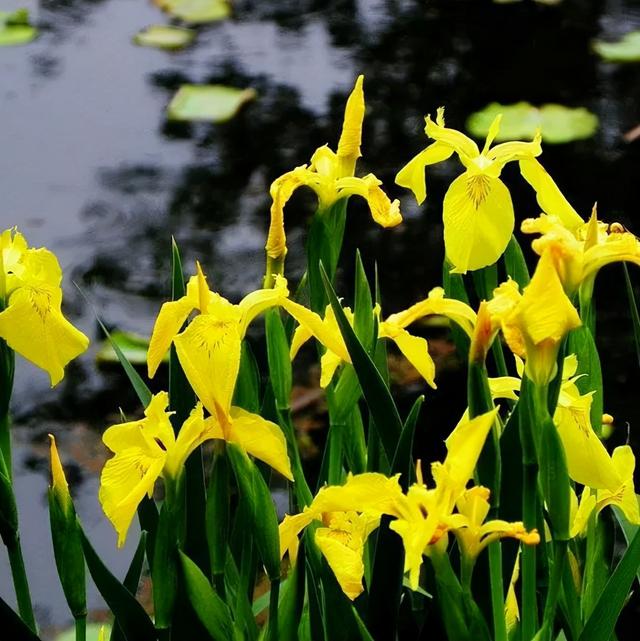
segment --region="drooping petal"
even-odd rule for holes
[[[452,182],[445,196],[443,204],[444,237],[446,255],[453,265],[456,272],[465,273],[469,270],[476,270],[495,263],[507,247],[514,228],[514,212],[511,197],[507,188],[498,178],[492,178],[482,173],[472,174],[466,172]]]
[[[419,205],[423,203],[427,195],[425,173],[426,166],[438,163],[448,159],[454,152],[453,148],[441,142],[435,142],[427,147],[408,162],[396,175],[395,181],[399,186],[404,187],[412,191]]]
[[[381,338],[383,331],[385,336],[394,341],[400,351],[415,368],[428,384],[434,389],[437,387],[435,383],[435,364],[429,353],[426,339],[414,336],[402,328],[384,322],[380,324]]]
[[[324,389],[329,385],[337,368],[343,363],[342,359],[336,354],[330,350],[328,350],[321,356],[321,368],[320,387]]]
[[[287,445],[285,437],[280,427],[256,414],[252,414],[238,407],[232,407],[230,413],[231,421],[225,436],[226,440],[237,444],[248,453],[269,465],[289,480],[293,480],[290,463],[287,451]]]
[[[205,423],[202,404],[197,402],[196,407],[192,409],[189,416],[181,427],[175,442],[175,446],[169,451],[165,465],[164,473],[173,478],[177,478],[186,461],[193,451],[208,439],[213,438],[212,430],[209,427],[211,423]]]
[[[159,366],[169,349],[172,342],[186,321],[190,313],[199,306],[198,283],[198,277],[193,275],[188,282],[185,296],[175,301],[165,302],[162,306],[155,322],[150,341],[147,356],[148,377],[153,378]]]
[[[271,184],[270,193],[272,200],[270,212],[270,224],[265,249],[268,256],[273,259],[283,258],[286,254],[287,250],[284,223],[284,207],[296,189],[305,183],[301,178],[300,170],[305,171],[304,167],[302,167],[286,173],[278,178]]]
[[[291,341],[290,352],[290,357],[292,361],[295,358],[299,350],[307,341],[313,337],[313,333],[308,326],[299,324],[296,328]]]
[[[232,316],[226,319],[207,314],[197,316],[190,324],[186,330],[177,336],[174,340],[179,360],[185,374],[194,391],[205,407],[212,415],[216,415],[221,411],[225,414],[229,413],[231,402],[240,365],[241,343],[238,320]]]
[[[244,297],[238,305],[241,315],[239,332],[241,337],[244,337],[248,326],[254,318],[263,312],[272,307],[280,305],[283,299],[289,295],[286,279],[278,274],[273,288],[256,290]]]
[[[88,338],[68,321],[61,312],[62,293],[59,287],[43,283],[36,286],[24,286],[17,289],[10,295],[7,308],[0,313],[0,337],[6,341],[9,347],[48,373],[53,387],[64,377],[64,368],[68,363],[86,350],[89,344]]]
[[[384,228],[396,226],[402,221],[402,216],[399,209],[399,201],[395,199],[392,203],[381,187],[382,182],[372,174],[369,174],[363,178],[353,177],[344,177],[336,181],[336,186],[339,198],[356,195],[363,197],[367,201],[373,220]]]
[[[308,526],[312,521],[321,517],[321,514],[306,508],[302,513],[294,515],[286,515],[279,526],[280,552],[281,559],[288,552],[291,563],[295,562],[299,545],[298,537],[302,530]]]
[[[619,475],[623,482],[618,489],[614,492],[607,490],[597,490],[597,502],[596,506],[598,511],[602,510],[606,505],[614,505],[620,508],[629,522],[633,524],[640,524],[640,513],[637,496],[635,492],[634,485],[635,456],[630,446],[626,445],[615,448],[612,457],[613,463]]]
[[[102,471],[99,495],[99,499],[105,514],[112,523],[118,534],[118,548],[124,544],[127,532],[139,504],[145,495],[152,495],[155,482],[161,474],[165,459],[165,454],[162,450],[154,452],[148,449],[131,448],[123,451],[107,461]]]
[[[502,168],[508,162],[525,159],[530,159],[540,155],[542,153],[541,140],[541,135],[539,130],[531,142],[514,141],[502,143],[495,146],[488,151],[486,155]]]
[[[573,230],[584,224],[583,220],[569,203],[546,170],[535,158],[522,158],[519,163],[521,174],[532,187],[536,193],[538,203],[544,212],[558,217],[567,228]]]
[[[347,597],[353,601],[364,591],[362,580],[364,573],[364,565],[362,557],[362,550],[351,548],[336,537],[330,528],[317,528],[315,535],[315,541],[331,568],[341,588]]]

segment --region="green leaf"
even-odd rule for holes
[[[640,530],[635,535],[602,591],[578,641],[602,641],[610,639],[614,632],[615,626],[623,606],[628,596],[633,582],[640,565]]]
[[[233,401],[233,406],[238,406],[252,413],[260,413],[260,375],[256,361],[248,342],[246,340],[242,342],[242,347],[240,365],[235,387]]]
[[[496,142],[511,140],[532,139],[539,127],[545,143],[558,144],[593,137],[599,125],[597,116],[584,108],[571,108],[556,104],[545,104],[538,108],[526,102],[519,102],[511,105],[502,105],[498,103],[491,103],[482,110],[471,115],[466,122],[467,129],[474,137],[482,138],[486,136],[495,117],[501,114],[500,130],[496,138]]]
[[[165,25],[152,25],[138,32],[133,38],[133,43],[141,46],[157,48],[173,51],[182,49],[192,43],[196,35],[194,30],[180,27]]]
[[[106,567],[91,545],[84,532],[80,530],[83,549],[87,566],[95,584],[111,611],[118,621],[126,641],[155,641],[156,633],[152,622],[143,608],[133,595]]]
[[[152,0],[156,5],[172,16],[190,23],[205,23],[217,21],[227,18],[231,15],[231,5],[229,0]]]
[[[346,317],[325,271],[321,265],[320,269],[326,293],[332,308],[361,386],[366,401],[379,434],[384,449],[389,460],[393,460],[398,440],[402,431],[402,423],[396,406],[388,388],[370,356],[360,342]]]
[[[0,597],[0,622],[2,626],[3,635],[14,641],[41,641],[39,637],[25,624],[16,612]]]
[[[229,609],[213,589],[203,573],[194,562],[189,559],[184,553],[180,552],[180,558],[188,597],[201,622],[215,641],[234,641],[234,626]]]
[[[136,550],[134,554],[123,582],[124,587],[133,595],[136,595],[142,572],[145,555],[147,533],[142,530]],[[111,631],[110,641],[124,641],[125,638],[116,620]]]
[[[120,362],[118,357],[113,348],[112,343],[117,344],[121,352],[132,365],[144,365],[146,364],[149,341],[146,337],[141,336],[137,334],[123,331],[116,330],[111,333],[111,342],[107,340],[100,343],[100,347],[96,355],[96,361],[99,363],[116,363]],[[164,361],[168,361],[168,356],[165,356]]]
[[[623,263],[623,267],[625,278],[626,290],[633,328],[634,342],[638,363],[640,364],[640,316],[636,302],[635,296],[628,269],[626,263]]]
[[[23,8],[13,12],[6,12],[0,11],[0,46],[14,46],[28,43],[35,39],[38,33],[37,29],[30,25],[29,20],[28,10]]]
[[[215,123],[225,122],[234,117],[242,106],[256,97],[256,91],[250,88],[241,89],[220,85],[182,85],[172,99],[167,110],[167,116],[169,120],[180,121],[207,121]]]
[[[408,416],[404,424],[394,455],[392,463],[392,474],[401,473],[401,483],[405,492],[408,487],[412,479],[413,472],[412,459],[412,450],[416,424],[419,416],[420,410],[425,399],[422,395],[416,399]]]
[[[302,615],[305,598],[305,574],[306,560],[304,542],[299,549],[297,560],[290,573],[288,579],[281,584],[281,596],[278,611],[278,641],[296,641],[298,637],[297,631]]]
[[[627,32],[620,40],[609,42],[598,40],[594,41],[593,48],[596,53],[607,62],[622,63],[640,62],[640,31]]]
[[[510,277],[517,282],[521,290],[529,284],[530,278],[526,262],[521,248],[515,236],[513,234],[503,255],[506,273]]]
[[[205,521],[207,539],[212,576],[223,575],[226,562],[230,515],[229,504],[230,487],[229,482],[229,465],[226,457],[222,451],[215,456],[207,493],[206,516]]]

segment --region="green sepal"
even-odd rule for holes
[[[84,532],[80,529],[80,533],[83,550],[88,569],[98,590],[117,620],[126,641],[156,641],[156,632],[152,622],[142,606],[135,598],[133,594],[109,571],[91,545]]]
[[[180,551],[179,556],[182,568],[188,598],[198,617],[214,641],[235,641],[234,624],[228,607],[213,589],[205,576],[196,564]]]
[[[86,598],[85,561],[79,527],[74,507],[69,495],[62,496],[55,489],[50,487],[48,493],[50,525],[54,554],[57,571],[68,606],[74,618],[84,617],[87,613]]]
[[[287,410],[290,405],[292,382],[292,372],[289,345],[279,310],[273,308],[265,313],[265,322],[269,375],[276,401],[277,408],[282,411]]]
[[[280,579],[280,557],[278,523],[275,507],[268,486],[256,465],[252,462],[244,451],[235,444],[227,444],[226,450],[233,469],[242,498],[246,501],[249,510],[254,539],[268,576],[271,581]]]

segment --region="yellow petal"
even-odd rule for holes
[[[229,442],[236,443],[249,454],[266,463],[288,479],[293,480],[287,449],[286,439],[280,427],[256,414],[252,414],[238,407],[232,407],[230,412],[231,420],[226,437]]]
[[[296,356],[299,350],[309,339],[313,337],[313,334],[307,325],[298,325],[295,330],[292,338],[290,350],[290,359],[293,360]]]
[[[355,550],[344,544],[338,539],[332,536],[332,531],[328,528],[317,528],[315,535],[315,541],[335,575],[338,582],[345,595],[352,601],[364,591],[362,580],[364,573],[364,567],[361,550]]]
[[[347,101],[341,135],[338,146],[337,153],[343,164],[342,175],[352,175],[354,170],[356,160],[361,156],[360,145],[361,145],[362,127],[365,110],[365,105],[363,87],[363,80],[364,76],[360,75],[357,79],[354,87]]]
[[[164,473],[173,478],[178,477],[186,461],[193,451],[205,441],[213,437],[212,433],[204,419],[202,404],[197,402],[196,407],[192,409],[189,416],[181,427],[175,442],[174,446],[168,453],[167,459],[165,464]]]
[[[367,186],[366,199],[369,206],[372,217],[376,223],[385,228],[396,226],[402,222],[402,217],[399,207],[399,202],[397,199],[392,202],[386,194],[380,187],[381,182],[370,173],[362,179]]]
[[[508,189],[498,178],[493,178],[481,173],[473,175],[467,171],[452,182],[444,198],[443,209],[445,251],[456,272],[465,273],[469,270],[476,270],[496,262],[505,250],[513,232],[514,222],[514,209]]]
[[[402,328],[391,326],[391,331],[388,323],[385,330],[387,336],[393,340],[407,360],[411,363],[430,386],[435,389],[437,387],[435,383],[435,364],[428,351],[428,343],[424,338],[414,336]]]
[[[589,517],[596,506],[596,494],[591,492],[589,488],[585,487],[582,492],[579,505],[572,507],[573,511],[572,516],[572,523],[569,535],[573,538],[584,533],[586,529]],[[572,489],[572,503],[578,502]]]
[[[523,142],[519,141],[507,142],[497,145],[488,151],[487,157],[493,160],[498,164],[502,166],[511,161],[534,158],[542,153],[540,132],[538,130],[532,142]]]
[[[238,306],[241,314],[240,327],[240,335],[243,339],[248,326],[254,318],[268,309],[281,304],[283,300],[289,295],[286,279],[281,276],[276,279],[274,288],[256,290],[250,293],[242,299]]]
[[[520,378],[508,376],[489,378],[489,386],[492,398],[495,399],[502,398],[517,401],[518,397],[516,393],[520,391],[521,382]]]
[[[6,341],[9,347],[48,373],[53,387],[64,377],[64,366],[86,350],[89,344],[88,338],[71,324],[62,314],[61,307],[62,291],[57,287],[43,283],[37,286],[23,286],[11,293],[7,307],[0,315],[0,337]]]
[[[298,542],[299,533],[315,519],[320,519],[320,514],[306,508],[302,513],[295,515],[286,515],[279,526],[280,553],[281,559],[288,552],[291,563],[295,562],[299,545]]]
[[[454,152],[453,148],[440,142],[435,142],[422,151],[409,161],[397,174],[394,181],[400,186],[411,190],[416,198],[418,205],[423,203],[427,195],[425,175],[425,167],[432,164],[436,164],[449,158]]]
[[[351,361],[347,350],[341,335],[338,329],[325,322],[319,315],[303,306],[288,299],[283,299],[282,304],[283,308],[303,326],[321,343],[328,349],[332,351],[336,354],[344,361],[350,363]]]
[[[330,350],[328,350],[321,356],[321,370],[320,385],[324,390],[330,383],[336,370],[343,362],[340,357]]]
[[[154,485],[162,470],[166,455],[162,450],[154,452],[150,450],[130,448],[123,451],[107,461],[102,471],[99,499],[105,514],[112,523],[118,534],[118,547],[122,546],[125,542],[127,531],[136,512],[138,505],[145,495],[150,495],[153,491]]]
[[[50,461],[52,482],[51,487],[56,496],[59,503],[63,510],[68,511],[72,506],[72,504],[67,481],[64,472],[60,459],[56,445],[55,437],[49,433],[50,445]]]
[[[428,136],[433,139],[446,145],[455,151],[463,162],[477,157],[481,154],[475,142],[462,133],[454,129],[446,128],[443,121],[439,123],[437,118],[435,122],[427,115],[425,131]]]
[[[300,173],[295,170],[282,175],[271,184],[270,193],[272,200],[270,212],[270,223],[267,240],[265,248],[268,256],[273,259],[283,258],[287,254],[286,237],[284,225],[284,207],[296,189],[304,183],[300,178]]]
[[[188,282],[186,295],[175,301],[165,302],[162,306],[155,322],[150,341],[147,356],[148,377],[153,378],[158,368],[174,339],[186,321],[190,313],[199,306],[198,287],[198,277],[194,276]]]
[[[186,330],[174,339],[178,357],[185,374],[194,391],[205,407],[213,415],[217,415],[219,410],[228,415],[240,364],[241,340],[238,321],[232,317],[226,319],[207,314],[198,316],[192,321]]]
[[[532,186],[536,193],[538,203],[544,212],[558,217],[567,228],[573,230],[585,223],[569,203],[546,170],[535,158],[522,158],[519,163],[521,172],[526,181]]]

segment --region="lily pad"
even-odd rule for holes
[[[613,42],[607,42],[599,40],[594,41],[593,48],[596,53],[605,60],[609,62],[625,63],[636,62],[640,62],[640,31],[633,31],[624,35],[620,40]]]
[[[152,25],[142,30],[134,36],[133,42],[140,46],[153,47],[168,50],[179,50],[191,44],[195,38],[196,32],[191,29],[165,25]]]
[[[37,29],[30,25],[28,10],[23,8],[13,12],[0,12],[0,46],[9,46],[25,44],[32,41],[37,35]]]
[[[133,333],[125,332],[117,330],[111,333],[111,338],[118,346],[130,363],[137,365],[145,365],[147,358],[147,353],[150,341],[146,338]],[[119,363],[118,358],[109,342],[105,340],[101,343],[100,348],[96,355],[96,361],[99,363]],[[168,356],[164,360],[168,360]]]
[[[532,139],[539,127],[543,140],[548,143],[557,144],[588,138],[594,135],[598,127],[598,117],[584,108],[571,108],[556,104],[545,104],[538,108],[526,102],[520,102],[512,105],[502,105],[498,103],[492,103],[482,110],[471,115],[466,124],[468,131],[474,136],[480,138],[485,137],[493,120],[498,114],[502,114],[501,126],[496,141]]]
[[[153,0],[154,4],[172,16],[190,23],[205,23],[217,21],[225,19],[231,15],[231,3],[227,0]]]
[[[242,105],[256,97],[256,92],[252,89],[241,89],[220,85],[182,85],[169,104],[167,112],[169,120],[186,121],[208,121],[218,123],[230,120],[238,111]]]

